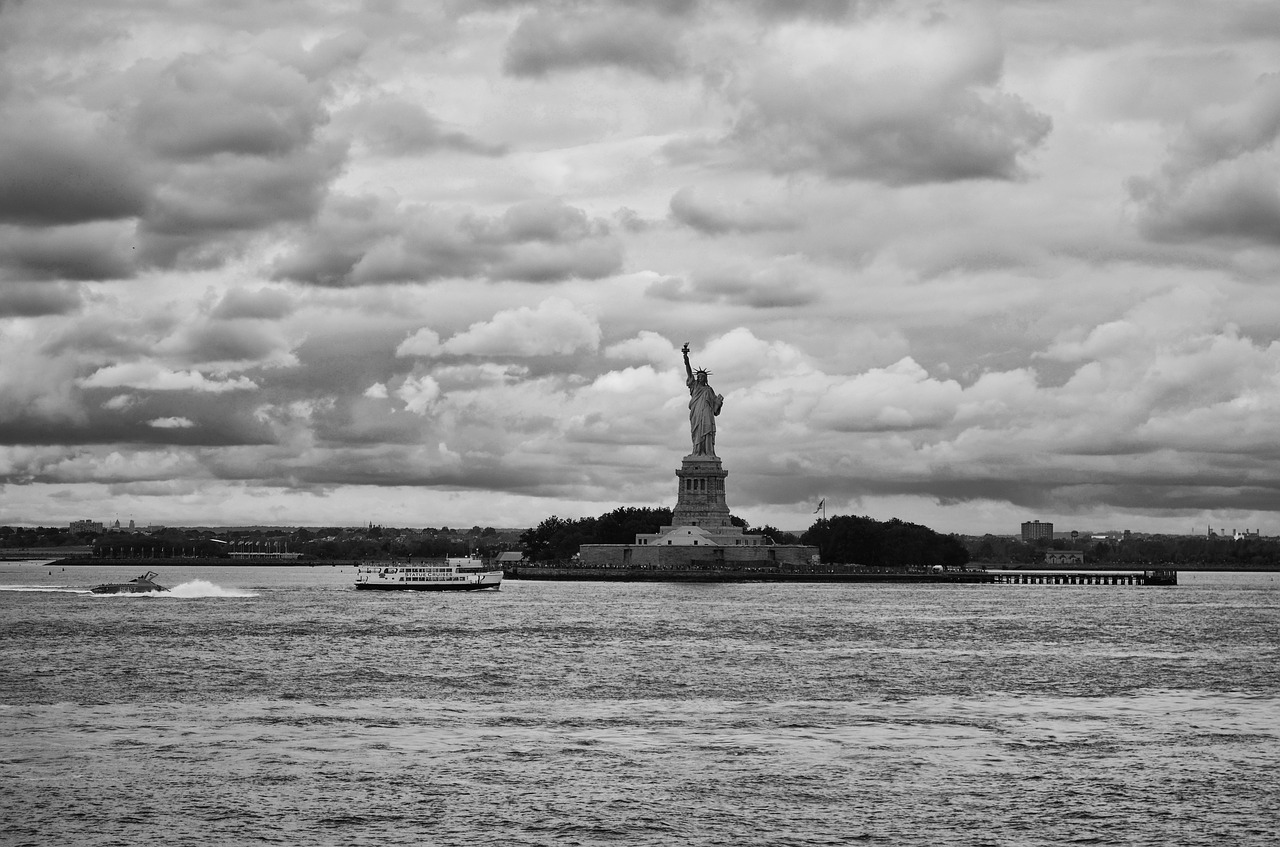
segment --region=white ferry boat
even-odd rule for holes
[[[487,564],[476,556],[464,557],[449,557],[443,562],[371,562],[361,564],[357,569],[355,588],[359,590],[392,590],[425,591],[499,589],[504,572],[499,564]]]

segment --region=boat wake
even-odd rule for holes
[[[225,588],[205,580],[198,579],[183,583],[172,588],[167,592],[158,593],[151,596],[182,598],[183,599],[213,597],[221,597],[246,598],[258,597],[257,593],[245,589],[235,588]]]

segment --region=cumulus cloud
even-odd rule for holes
[[[225,293],[211,312],[212,317],[223,320],[251,319],[258,320],[277,320],[285,317],[293,312],[295,305],[293,297],[281,289],[263,288],[253,290],[237,287],[229,290]]]
[[[559,298],[548,298],[534,308],[524,307],[499,312],[489,321],[474,324],[467,330],[447,340],[441,348],[450,354],[525,357],[570,354],[581,350],[594,351],[599,347],[601,330],[596,319],[584,313],[569,301]]]
[[[1251,507],[1264,529],[1276,521],[1274,419],[1280,411],[1280,307],[1261,280],[1275,277],[1279,98],[1266,8],[1127,2],[1074,4],[819,0],[606,0],[310,5],[305,15],[268,4],[151,6],[145,26],[118,0],[87,0],[71,16],[46,3],[5,4],[0,95],[0,479],[10,520],[47,521],[110,499],[159,522],[340,522],[359,512],[386,523],[471,525],[484,508],[516,524],[673,500],[672,469],[689,444],[681,341],[726,397],[720,440],[736,515],[798,529],[810,521],[815,490],[839,510],[939,524],[949,530],[1013,532],[1025,515],[1145,529]]]
[[[676,361],[676,346],[658,333],[647,330],[643,330],[634,337],[608,346],[604,351],[606,358],[644,362],[659,365],[668,365]]]
[[[210,378],[197,371],[174,371],[152,362],[139,362],[102,367],[89,376],[78,381],[83,388],[129,388],[158,391],[187,391],[221,393],[232,391],[254,390],[258,387],[253,381],[244,376],[233,378]]]
[[[254,235],[282,224],[307,220],[314,214],[345,161],[346,147],[319,134],[328,119],[325,99],[330,91],[328,79],[307,74],[325,65],[305,50],[292,52],[299,68],[266,52],[230,48],[193,52],[136,62],[124,73],[97,80],[75,97],[13,98],[0,107],[0,226],[0,271],[26,278],[128,279],[147,266],[216,265],[237,254]]]
[[[909,357],[887,367],[874,369],[833,387],[824,395],[814,410],[815,418],[823,425],[839,431],[915,429],[946,424],[954,417],[961,395],[961,386],[955,381],[934,379],[919,365]]]
[[[819,295],[817,288],[805,280],[803,268],[799,264],[787,259],[783,259],[767,267],[753,268],[727,262],[724,268],[695,275],[692,279],[674,277],[655,281],[646,288],[646,295],[652,298],[677,302],[720,303],[745,306],[757,309],[770,309],[803,306],[813,302]]]
[[[173,160],[203,159],[219,154],[254,157],[285,156],[311,143],[317,126],[325,117],[318,88],[303,73],[258,54],[223,56],[204,54],[181,56],[155,72],[145,83],[132,117],[132,129],[137,141],[156,155]]]
[[[916,19],[890,12],[851,28],[801,22],[776,29],[763,44],[759,59],[740,75],[732,90],[743,106],[731,133],[714,141],[690,139],[667,148],[677,158],[699,158],[724,147],[736,153],[740,164],[757,164],[781,174],[808,172],[841,179],[863,179],[894,185],[978,179],[1017,179],[1025,173],[1021,160],[1045,139],[1052,121],[1020,97],[1000,87],[1003,47],[988,22],[937,14]]]
[[[212,321],[186,325],[157,345],[156,352],[185,363],[208,365],[215,363],[225,363],[242,367],[254,364],[286,365],[296,361],[290,349],[290,343],[278,326],[242,321]]]
[[[711,196],[695,188],[686,186],[673,195],[670,202],[671,215],[678,221],[706,234],[715,235],[732,232],[748,233],[762,231],[795,229],[799,224],[795,212],[784,207],[765,205],[749,199],[733,202],[720,197]]]
[[[550,282],[575,278],[597,279],[620,270],[622,262],[622,245],[606,222],[557,200],[533,200],[515,204],[499,217],[484,217],[468,211],[421,205],[400,206],[373,198],[336,198],[326,206],[308,238],[276,265],[276,277],[329,286],[346,286],[375,283],[443,280],[451,277]]]
[[[424,327],[416,331],[399,344],[396,349],[396,355],[400,357],[419,356],[427,357],[438,355],[442,350],[439,335],[429,328]]]
[[[389,97],[381,99],[361,101],[339,112],[332,123],[335,127],[362,141],[376,154],[401,157],[447,150],[495,158],[507,152],[506,145],[484,142],[462,131],[450,128],[434,117],[421,104],[398,98]]]
[[[262,53],[210,52],[181,55],[167,62],[141,63],[128,77],[129,87],[120,99],[128,103],[131,130],[138,147],[153,156],[153,190],[139,229],[145,260],[159,265],[216,263],[230,257],[248,235],[280,224],[308,220],[314,215],[345,160],[345,146],[318,135],[328,118],[324,102],[329,87],[325,78],[311,78],[300,69]]]
[[[1156,175],[1129,180],[1130,195],[1139,207],[1139,223],[1145,235],[1157,241],[1180,241],[1188,239],[1224,240],[1234,243],[1254,243],[1272,247],[1280,246],[1280,166],[1277,155],[1280,132],[1280,73],[1263,76],[1242,99],[1229,104],[1209,106],[1189,118],[1161,170]]]
[[[683,70],[687,60],[679,41],[680,30],[663,17],[640,9],[606,8],[583,12],[551,8],[541,9],[524,17],[508,42],[503,67],[506,73],[516,76],[541,77],[553,72],[604,66],[616,67],[660,78],[668,77]]]
[[[159,429],[184,429],[191,428],[195,426],[194,422],[187,418],[183,417],[167,417],[163,418],[154,419],[148,422],[149,426]]]
[[[407,378],[395,391],[395,395],[404,402],[407,410],[419,415],[425,415],[440,395],[441,389],[435,379],[428,375]]]

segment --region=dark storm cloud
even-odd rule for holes
[[[358,54],[358,46],[326,48],[327,41],[311,51],[286,51],[300,66],[259,54],[185,54],[167,62],[139,62],[117,77],[107,78],[84,101],[101,111],[89,112],[77,102],[49,98],[39,105],[21,104],[0,107],[0,224],[12,225],[0,233],[0,271],[17,278],[113,279],[132,277],[140,266],[213,266],[234,255],[253,236],[281,224],[308,220],[314,215],[346,160],[344,144],[318,135],[328,118],[325,102],[330,83],[307,74],[328,71]],[[100,223],[127,219],[133,231],[127,234]]]
[[[680,29],[663,17],[632,9],[596,9],[589,12],[543,9],[524,17],[508,42],[503,67],[505,72],[513,76],[542,77],[554,72],[602,66],[612,66],[659,78],[670,77],[685,70],[687,59],[679,42]]]
[[[83,293],[80,285],[63,283],[2,283],[0,287],[0,317],[36,317],[48,315],[64,315],[79,311],[83,302]]]
[[[132,249],[133,235],[132,226],[114,222],[97,222],[65,226],[33,227],[0,226],[0,278],[8,277],[20,280],[47,279],[80,280],[119,279],[133,276],[136,251]]]
[[[588,218],[584,211],[555,200],[529,201],[512,207],[498,219],[463,211],[424,206],[395,207],[374,198],[333,198],[300,246],[276,265],[276,277],[329,286],[434,280],[453,277],[501,279],[546,282],[575,278],[596,279],[617,271],[622,264],[622,246],[604,220]]]
[[[238,321],[230,322],[220,321],[192,326],[167,344],[168,351],[180,361],[195,364],[214,362],[256,362],[268,359],[274,354],[286,349],[286,344],[277,331],[259,322]]]
[[[53,417],[28,408],[10,416],[0,416],[0,443],[34,445],[95,445],[130,444],[207,446],[256,445],[274,443],[274,433],[254,413],[255,406],[262,401],[247,392],[213,394],[187,391],[140,391],[123,388],[89,388],[81,393],[78,414]],[[191,426],[155,426],[153,422],[180,419],[190,420]],[[112,398],[128,396],[130,401],[111,403]]]
[[[60,225],[135,217],[145,212],[149,189],[141,169],[111,125],[88,116],[71,116],[57,110],[13,107],[0,109],[0,223],[35,226]]]
[[[290,488],[327,490],[338,486],[429,486],[466,491],[538,493],[560,493],[582,474],[571,468],[519,467],[495,457],[476,457],[464,468],[434,456],[426,456],[414,445],[343,446],[327,449],[307,463],[296,462],[296,457],[277,451],[254,451],[246,457],[235,455],[210,456],[207,461],[209,469],[220,479],[245,479],[270,484],[287,484]]]
[[[129,114],[133,138],[155,159],[151,199],[139,227],[142,258],[155,265],[216,265],[235,253],[245,239],[284,223],[302,222],[313,218],[346,160],[347,150],[342,142],[319,137],[328,117],[325,100],[331,90],[326,78],[312,76],[354,59],[361,43],[326,50],[327,41],[312,51],[293,54],[302,67],[265,55],[245,53],[182,55],[165,64],[145,64],[133,70],[125,97],[135,103]]]

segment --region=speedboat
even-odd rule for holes
[[[156,572],[148,571],[141,576],[122,583],[106,583],[98,585],[91,589],[91,593],[98,594],[139,594],[168,591],[168,589],[154,582],[153,578],[157,576]]]

